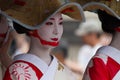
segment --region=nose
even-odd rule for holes
[[[54,25],[53,34],[58,35],[58,25],[56,24]]]

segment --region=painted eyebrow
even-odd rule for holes
[[[50,20],[55,20],[55,18],[50,18]],[[63,18],[58,19],[61,20],[63,20]]]

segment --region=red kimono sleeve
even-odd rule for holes
[[[109,80],[109,78],[106,66],[107,61],[105,62],[101,59],[96,57],[92,59],[89,63],[85,73],[84,74],[83,80]]]

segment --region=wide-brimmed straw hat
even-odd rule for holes
[[[94,11],[99,9],[103,11],[105,11],[109,14],[116,17],[116,18],[120,19],[119,15],[117,13],[116,14],[114,10],[109,7],[105,4],[98,2],[92,2],[85,4],[83,7],[83,9],[86,11]]]
[[[83,6],[83,9],[88,11],[92,11],[97,13],[99,17],[99,19],[102,23],[102,27],[104,31],[110,33],[116,31],[114,30],[120,26],[120,18],[118,14],[116,13],[115,12],[115,11],[110,8],[106,5],[102,3],[94,2],[90,2],[92,3],[88,3]]]
[[[32,30],[37,29],[43,25],[46,21],[47,20],[54,15],[59,12],[60,12],[73,18],[80,21],[84,21],[84,14],[82,8],[78,3],[63,1],[61,3],[61,0],[0,0],[0,3],[1,13],[6,16],[13,20],[14,22],[22,26],[27,29]]]

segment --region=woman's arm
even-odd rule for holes
[[[109,77],[106,66],[103,61],[103,60],[98,57],[96,57],[92,59],[89,63],[85,73],[84,74],[83,80],[110,80]]]

